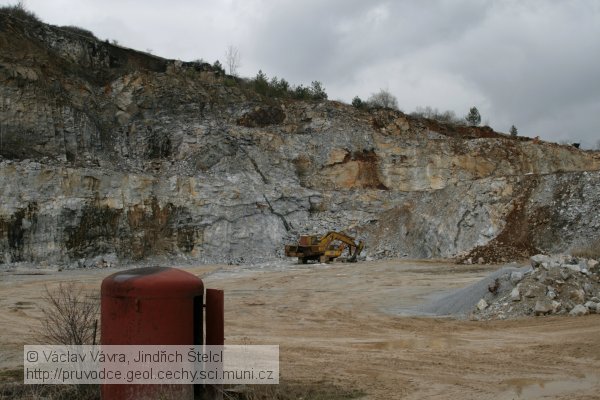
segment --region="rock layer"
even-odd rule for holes
[[[599,160],[596,154],[569,147],[501,134],[485,128],[446,125],[390,110],[360,110],[338,102],[266,98],[255,93],[247,84],[223,76],[206,64],[171,61],[101,42],[59,28],[0,15],[0,215],[0,262],[7,264],[21,261],[76,265],[106,254],[126,260],[156,256],[183,257],[205,262],[246,262],[281,257],[283,244],[295,240],[296,235],[344,229],[365,238],[367,256],[454,257],[490,261],[526,256],[537,250],[562,251],[585,246],[598,239],[600,186]]]

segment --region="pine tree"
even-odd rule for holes
[[[481,116],[477,108],[476,107],[472,107],[469,112],[469,113],[465,118],[469,125],[474,126],[478,126],[481,122]]]
[[[364,102],[359,98],[361,97],[355,96],[352,101],[352,105],[357,108],[361,108],[364,106]]]
[[[326,100],[328,96],[321,82],[317,81],[312,81],[310,89],[311,95],[314,100]]]
[[[265,73],[261,70],[260,69],[256,76],[253,83],[256,92],[262,95],[267,95],[269,88],[269,82]]]
[[[510,129],[510,131],[509,131],[511,136],[516,136],[518,135],[518,131],[516,127],[513,124]]]

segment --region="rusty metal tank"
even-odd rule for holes
[[[101,345],[202,345],[203,305],[204,286],[202,280],[192,274],[175,268],[161,267],[152,267],[122,271],[111,275],[103,280],[101,288]],[[133,399],[154,398],[159,385],[102,385],[102,399]],[[179,399],[193,398],[193,386],[175,385],[170,389],[170,394],[176,394]],[[164,396],[165,388],[162,386],[160,395]]]
[[[192,274],[175,268],[163,267],[149,267],[122,271],[111,275],[103,280],[101,288],[101,344],[106,345],[124,345],[128,344],[151,345],[177,345],[202,344],[202,315],[204,286],[202,280]]]

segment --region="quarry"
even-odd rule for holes
[[[225,398],[504,399],[594,399],[600,389],[598,331],[600,327],[600,152],[497,132],[489,127],[445,123],[385,108],[363,109],[337,101],[268,96],[255,91],[244,79],[233,77],[207,63],[169,60],[100,40],[76,31],[0,14],[0,399],[51,398],[22,385],[23,345],[32,343],[42,314],[43,292],[71,280],[96,293],[105,276],[129,268],[160,266],[178,267],[225,291],[225,339],[228,344],[279,344],[282,389],[232,388]],[[285,247],[304,235],[320,236],[328,232],[343,232],[361,241],[358,262],[302,262],[285,256]]]

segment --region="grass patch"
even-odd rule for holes
[[[345,388],[324,382],[312,383],[288,382],[282,382],[278,385],[243,385],[226,389],[224,395],[224,399],[233,400],[294,400],[298,399],[309,400],[338,400],[357,399],[365,396],[364,392],[357,390]]]
[[[600,260],[600,238],[599,238],[585,246],[581,246],[574,248],[571,252],[572,255],[576,257],[583,258],[591,259]]]
[[[294,400],[298,399],[309,400],[341,400],[358,399],[365,396],[364,392],[338,386],[323,382],[311,383],[289,382],[283,382],[278,385],[241,385],[225,389],[223,399],[228,400]],[[100,400],[100,391],[98,385],[23,385],[23,369],[17,369],[0,371],[0,400],[28,399],[33,400],[43,399],[48,400]],[[18,376],[18,381],[11,380]],[[170,399],[168,395],[164,399]]]
[[[98,385],[26,385],[21,382],[20,383],[4,384],[0,384],[0,400],[15,400],[19,399],[26,400],[100,400],[100,390]]]
[[[22,381],[23,379],[23,368],[17,368],[15,369],[6,369],[0,370],[0,383],[5,383],[9,382]]]
[[[70,32],[80,36],[86,37],[92,39],[97,39],[97,37],[90,31],[86,29],[70,25],[72,26],[61,26],[60,28],[61,30]]]
[[[78,399],[85,400],[100,400],[100,394],[99,385],[25,385],[23,382],[23,375],[24,371],[22,367],[12,369],[6,369],[0,370],[0,400],[10,400],[23,399],[36,400],[40,399],[51,400],[74,400]]]

